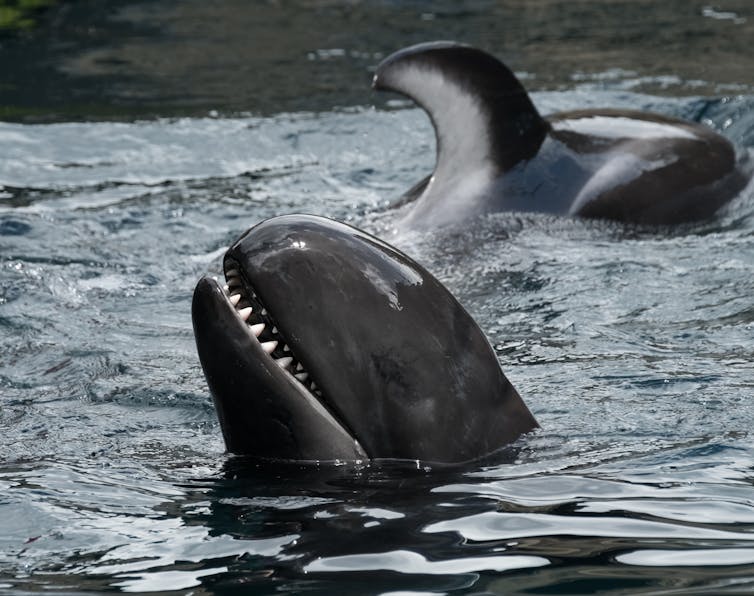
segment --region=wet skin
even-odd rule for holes
[[[538,424],[501,370],[495,354],[476,323],[452,295],[425,269],[391,246],[355,228],[319,217],[293,215],[269,219],[248,231],[228,249],[224,261],[229,290],[210,278],[202,278],[195,289],[192,311],[197,347],[229,452],[279,460],[347,460],[393,458],[453,463],[475,460],[504,447]]]
[[[437,138],[437,162],[434,172],[407,192],[403,202],[413,202],[404,223],[420,228],[455,223],[480,214],[498,211],[528,211],[604,219],[643,224],[672,224],[709,218],[743,189],[753,170],[747,154],[738,155],[729,141],[703,125],[654,114],[606,109],[558,113],[542,119],[516,76],[497,59],[479,50],[447,41],[415,45],[391,55],[378,66],[373,83],[375,88],[398,92],[416,101],[430,116]]]

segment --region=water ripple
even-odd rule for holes
[[[754,421],[751,333],[754,255],[754,184],[716,220],[668,232],[535,215],[499,214],[474,222],[474,235],[461,231],[397,234],[391,201],[433,167],[431,125],[419,110],[402,108],[223,119],[207,118],[125,123],[77,123],[30,126],[0,123],[5,158],[0,163],[0,399],[0,588],[28,592],[73,585],[84,591],[154,591],[363,593],[366,580],[374,593],[490,592],[495,593],[709,594],[744,593],[754,582],[754,515],[751,431]],[[326,214],[378,232],[426,265],[457,295],[486,331],[505,370],[543,426],[511,447],[511,462],[467,470],[411,469],[385,462],[361,467],[260,469],[227,457],[194,347],[189,311],[192,288],[201,274],[218,271],[225,246],[247,227],[269,216],[296,211]],[[586,81],[572,90],[536,93],[537,104],[546,111],[607,104],[698,117],[750,150],[754,145],[751,99],[656,98]]]

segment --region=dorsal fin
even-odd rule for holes
[[[534,156],[550,126],[540,116],[522,85],[511,71],[493,56],[474,48],[452,42],[431,42],[408,47],[389,56],[377,68],[373,82],[373,88],[395,91],[412,99],[428,113],[434,126],[437,140],[437,164],[434,176],[440,175],[449,168],[456,170],[490,166],[501,173]]]

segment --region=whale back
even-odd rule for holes
[[[552,115],[546,120],[541,117],[517,77],[499,60],[480,50],[451,42],[431,42],[410,47],[392,54],[377,67],[372,86],[404,94],[426,110],[434,126],[437,142],[437,161],[433,174],[410,189],[398,204],[414,203],[399,226],[426,227],[451,224],[486,213],[498,211],[539,212],[652,224],[669,224],[708,218],[744,188],[752,176],[752,164],[746,153],[738,154],[729,140],[700,124],[642,112],[610,110],[586,110]]]

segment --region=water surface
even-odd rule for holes
[[[27,115],[0,123],[0,432],[0,592],[22,594],[49,590],[57,593],[150,592],[209,594],[259,593],[742,594],[754,592],[754,188],[751,184],[716,220],[674,229],[642,229],[544,216],[502,214],[475,221],[470,230],[424,233],[395,233],[396,212],[386,206],[432,168],[434,145],[427,117],[403,101],[372,105],[368,89],[307,97],[286,104],[286,86],[269,85],[249,114],[236,113],[230,100],[210,115],[211,93],[186,117],[171,103],[156,118],[140,119],[108,90],[95,117],[66,119],[40,102],[13,100]],[[502,366],[543,427],[515,444],[514,461],[459,471],[400,465],[255,468],[227,457],[194,346],[190,317],[191,290],[202,273],[219,271],[224,247],[249,226],[272,215],[302,211],[334,217],[373,231],[411,254],[438,276],[470,310],[493,343]],[[699,86],[687,74],[693,57],[666,64],[673,85],[638,60],[634,72],[614,71],[630,61],[625,44],[592,27],[582,41],[550,13],[563,4],[546,2],[499,27],[526,40],[511,59],[527,66],[541,112],[595,106],[646,109],[700,121],[730,138],[743,151],[754,151],[754,96],[750,70],[699,55]],[[318,61],[341,60],[368,85],[368,67],[375,55],[425,34],[431,10],[421,2],[399,7],[377,3],[394,25],[380,42],[359,38],[359,27],[329,44],[297,38]],[[739,8],[736,18],[657,7],[655,32],[681,43],[689,30],[714,31],[720,47],[734,46],[753,19]],[[607,35],[603,74],[577,67],[579,53],[564,50],[558,76],[536,61],[537,30],[544,39],[570,39],[584,47]],[[521,3],[463,3],[448,23],[471,36],[495,36],[489,14],[514,13]],[[370,16],[365,5],[314,4],[271,14],[304,17],[315,11]],[[603,20],[608,32],[621,30],[621,19],[581,1],[571,9]],[[116,66],[108,72],[126,90],[148,88],[143,73],[128,79]],[[126,2],[102,28],[148,8]],[[155,34],[142,40],[145,52],[164,37],[165,20],[154,19]],[[646,13],[637,13],[624,32],[649,27]],[[164,92],[158,89],[140,105],[152,111]],[[409,9],[418,17],[404,32],[398,24]],[[283,65],[266,63],[268,77],[281,76]],[[362,45],[370,57],[355,58],[350,49]],[[64,52],[57,73],[72,72]]]

